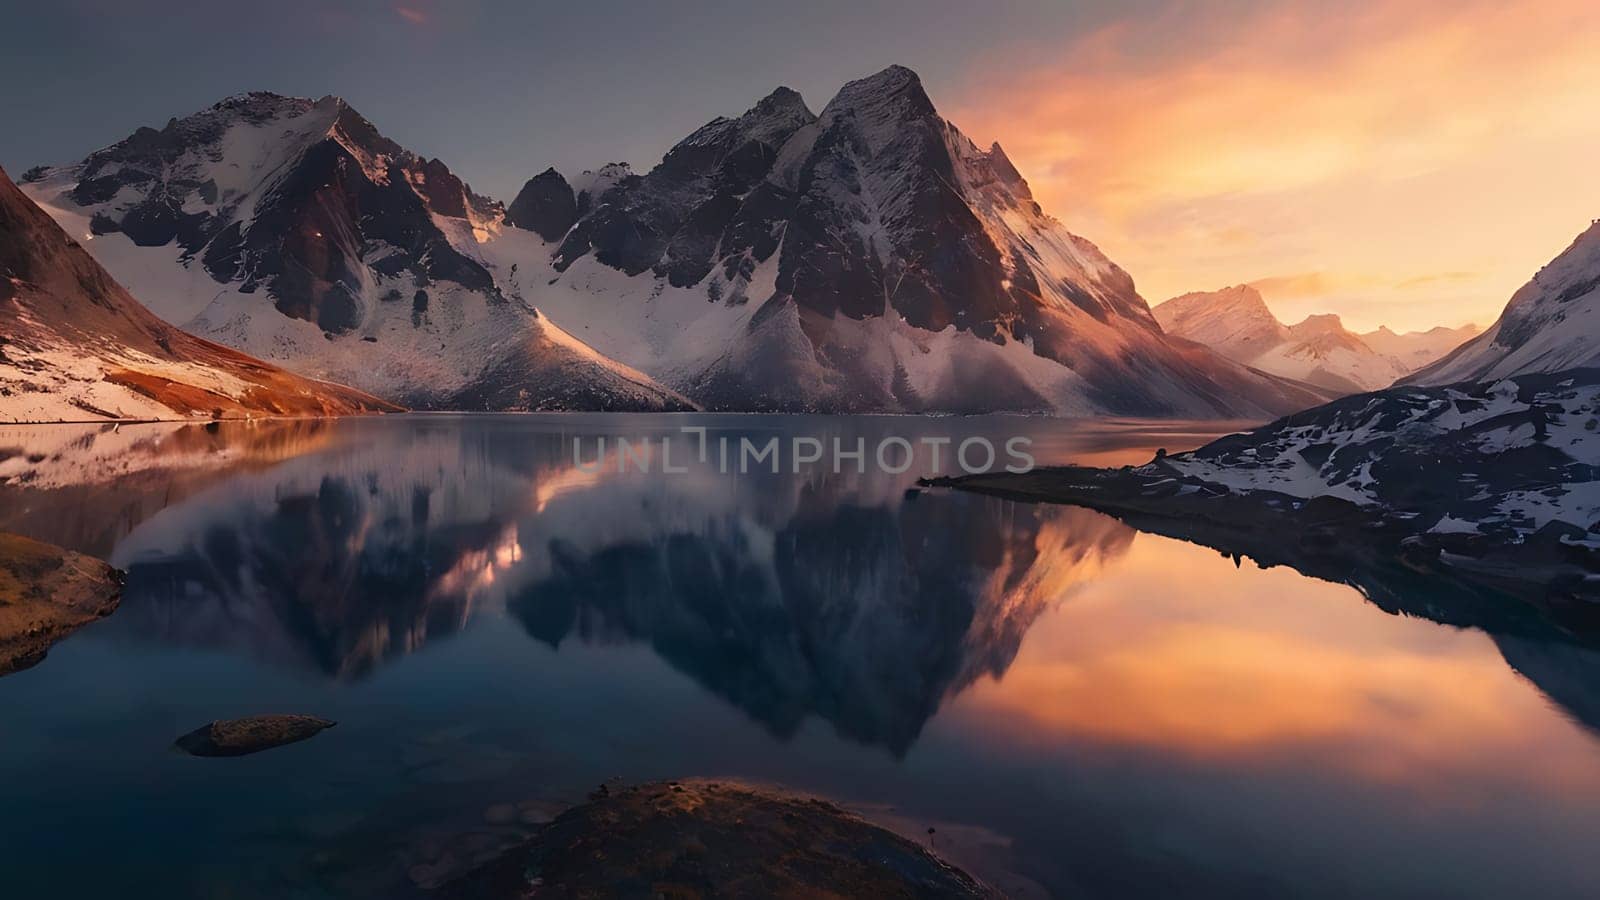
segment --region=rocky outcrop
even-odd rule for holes
[[[830,803],[770,789],[702,781],[654,783],[616,790],[604,788],[584,803],[561,814],[524,845],[480,869],[442,887],[435,896],[477,900],[509,900],[528,896],[587,897],[948,897],[992,898],[999,895],[919,844],[863,820]]]
[[[335,725],[335,722],[313,716],[288,714],[284,715],[264,715],[232,720],[217,720],[175,740],[176,747],[194,756],[207,757],[231,757],[247,755],[306,740]]]
[[[116,610],[122,594],[122,573],[99,560],[16,535],[0,533],[0,677],[42,662],[50,646],[85,625]]]

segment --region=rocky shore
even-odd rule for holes
[[[0,533],[0,677],[39,664],[53,644],[85,625],[114,611],[120,601],[123,585],[123,573],[99,560],[13,534]]]
[[[1521,599],[1576,634],[1600,634],[1600,370],[1584,370],[1444,388],[1402,388],[1351,397],[1179,454],[1160,453],[1146,465],[1109,469],[1066,467],[928,480],[924,483],[1027,501],[1063,503],[1099,510],[1144,530],[1201,544],[1266,565],[1286,564],[1314,577],[1355,585],[1378,604],[1403,610],[1411,603],[1439,612],[1433,599],[1449,593],[1446,615],[1505,616],[1504,599]]]

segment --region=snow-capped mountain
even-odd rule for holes
[[[1489,329],[1434,364],[1405,379],[1410,384],[1439,384],[1496,379],[1524,373],[1556,372],[1574,368],[1600,366],[1600,220],[1598,220],[1512,296],[1500,318]]]
[[[551,171],[532,180],[513,206],[511,221],[526,228],[523,260],[550,252],[555,277],[526,260],[510,275],[511,252],[500,255],[505,289],[517,291],[597,350],[646,372],[710,408],[851,411],[1045,411],[1067,414],[1261,416],[1317,403],[1318,392],[1226,361],[1198,345],[1164,336],[1128,274],[1039,208],[1026,183],[997,145],[981,150],[939,115],[914,72],[893,67],[847,85],[815,116],[796,93],[782,87],[736,118],[719,118],[691,134],[643,176],[614,164],[566,185]],[[488,243],[492,257],[509,241],[504,233]]]
[[[171,327],[144,308],[0,170],[0,420],[24,422],[343,414],[396,409],[389,404],[355,390],[303,378]]]
[[[1245,284],[1214,291],[1184,294],[1157,305],[1152,312],[1168,333],[1197,341],[1238,362],[1271,373],[1312,384],[1336,394],[1356,393],[1385,388],[1412,369],[1401,358],[1373,347],[1345,328],[1337,315],[1312,315],[1296,325],[1284,325],[1270,312],[1258,290]],[[1395,340],[1390,345],[1400,345],[1404,339],[1387,331]]]
[[[1398,359],[1409,371],[1415,371],[1441,358],[1480,333],[1482,329],[1474,323],[1454,328],[1441,325],[1425,331],[1397,333],[1385,326],[1357,335],[1363,343],[1378,353]]]
[[[501,290],[479,246],[503,226],[501,205],[474,193],[440,161],[419,157],[392,142],[338,97],[311,100],[256,93],[237,96],[159,129],[145,128],[73,166],[29,171],[27,191],[72,233],[83,235],[100,261],[164,318],[192,332],[315,376],[337,380],[419,408],[514,409],[556,408],[635,409],[683,408],[688,404],[639,373],[606,359],[540,316],[522,297]]]

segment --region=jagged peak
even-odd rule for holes
[[[1009,158],[998,141],[994,141],[985,155],[996,176],[1016,193],[1020,198],[1032,199],[1031,191],[1025,179]]]
[[[759,116],[763,117],[784,114],[800,114],[808,118],[815,118],[800,93],[786,86],[779,86],[759,101],[745,113],[743,117]]]
[[[823,110],[823,117],[848,111],[891,108],[902,117],[915,117],[936,115],[936,109],[924,89],[919,76],[911,69],[898,65],[892,65],[874,74],[845,84]]]

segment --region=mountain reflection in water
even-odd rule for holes
[[[130,573],[123,607],[54,648],[43,665],[0,680],[2,804],[35,810],[36,824],[0,841],[0,864],[29,859],[20,888],[170,887],[162,847],[183,846],[212,860],[186,896],[398,896],[413,862],[442,868],[457,835],[481,835],[485,808],[529,798],[575,800],[605,777],[747,776],[891,810],[952,853],[966,836],[1004,861],[1003,886],[1021,896],[1498,895],[1524,888],[1550,896],[1592,896],[1600,887],[1587,844],[1600,818],[1600,654],[1592,641],[1526,614],[1360,571],[1336,584],[1135,529],[1089,510],[909,488],[917,474],[854,473],[585,472],[572,464],[573,437],[673,435],[685,421],[752,438],[1031,434],[1039,461],[1135,462],[1205,440],[1203,431],[1019,419],[601,416],[407,417],[329,422],[0,429],[0,527],[107,557]],[[163,752],[174,736],[210,718],[276,710],[326,714],[342,727],[235,768],[183,766]],[[106,835],[107,857],[61,883],[78,826]]]
[[[1133,530],[1083,509],[1034,507],[945,493],[905,500],[906,478],[877,473],[724,476],[704,468],[681,475],[579,471],[566,456],[567,438],[526,441],[501,429],[464,429],[425,422],[399,440],[342,440],[335,451],[240,474],[149,517],[118,543],[113,562],[129,571],[125,604],[105,631],[114,636],[240,651],[347,679],[460,630],[482,609],[507,609],[531,636],[556,648],[565,641],[647,643],[666,661],[782,736],[792,734],[809,715],[821,716],[848,737],[903,753],[945,697],[983,675],[1002,675],[1032,621],[1076,580],[1128,549]]]

